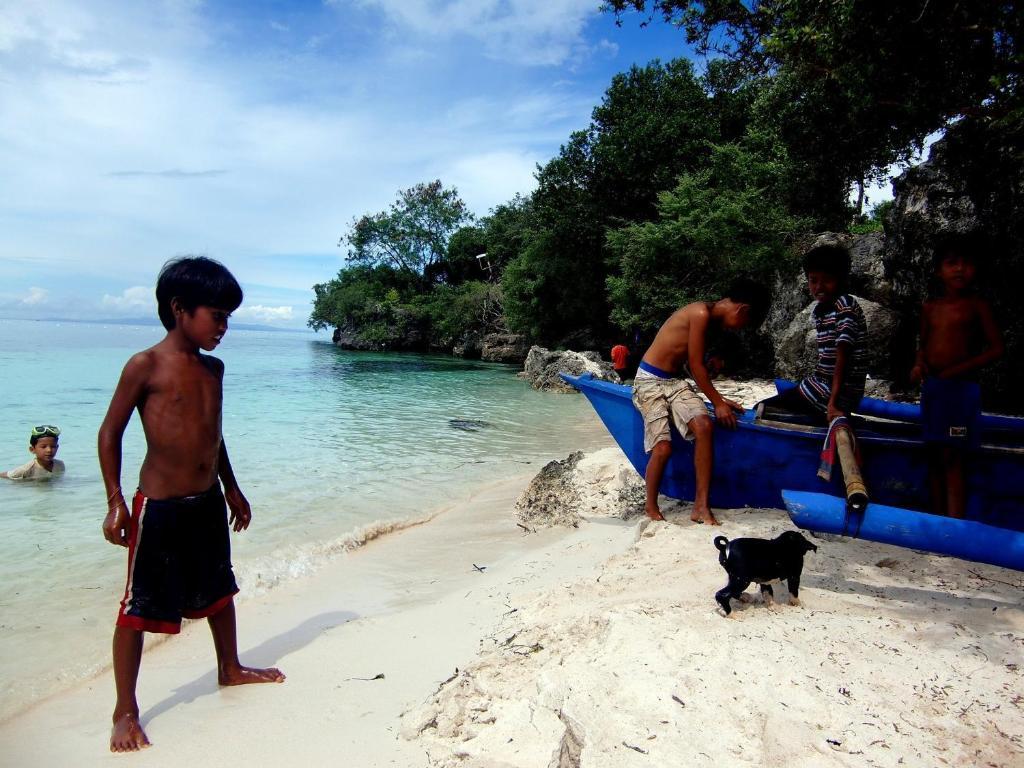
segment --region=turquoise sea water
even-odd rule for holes
[[[237,477],[254,510],[251,530],[233,537],[233,559],[243,598],[312,572],[325,558],[341,556],[386,521],[418,520],[487,482],[530,471],[583,445],[594,432],[595,416],[582,397],[534,392],[507,366],[463,361],[447,357],[340,351],[322,334],[231,330],[215,354],[225,361],[224,434]],[[109,638],[124,583],[125,551],[104,541],[99,527],[107,509],[95,449],[96,434],[123,364],[132,353],[155,343],[164,335],[160,327],[0,320],[0,468],[10,469],[31,459],[27,446],[30,426],[51,422],[62,427],[58,457],[67,464],[67,476],[51,483],[0,482],[0,581],[8,586],[0,596],[0,717],[8,716],[34,701],[108,666]],[[136,416],[125,433],[122,484],[129,496],[144,453],[144,440]]]

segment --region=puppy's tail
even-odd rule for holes
[[[716,536],[713,542],[716,547],[720,552],[719,558],[720,564],[725,565],[727,547],[729,542],[727,538],[723,536]]]

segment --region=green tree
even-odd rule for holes
[[[807,223],[789,214],[784,203],[789,177],[785,152],[778,143],[763,135],[748,138],[743,142],[713,147],[710,161],[704,168],[682,176],[674,189],[659,196],[659,220],[633,224],[609,233],[609,247],[621,263],[621,274],[608,278],[608,289],[613,304],[612,319],[621,328],[656,329],[671,312],[692,301],[720,297],[733,279],[741,275],[770,282],[776,271],[792,267],[793,256],[786,244]]]
[[[353,220],[350,232],[340,241],[348,244],[348,261],[353,264],[371,266],[385,265],[400,270],[420,275],[446,256],[449,237],[461,226],[472,220],[472,216],[454,188],[444,188],[440,180],[421,183],[400,192],[387,211],[364,215]]]
[[[537,171],[538,184],[531,201],[531,225],[523,246],[502,275],[506,312],[511,328],[532,334],[544,343],[557,344],[570,335],[582,331],[592,338],[607,336],[609,309],[604,288],[606,277],[617,268],[605,251],[605,236],[610,227],[654,217],[658,192],[672,188],[679,174],[696,169],[708,160],[710,141],[716,139],[719,122],[709,107],[709,100],[689,61],[681,59],[664,64],[656,61],[614,76],[587,129],[573,133],[558,155]]]
[[[499,276],[511,260],[524,250],[535,224],[532,197],[518,194],[511,200],[497,206],[481,221],[483,227],[488,259],[494,270]]]
[[[425,269],[424,275],[429,283],[444,283],[450,285],[457,285],[467,281],[485,277],[476,258],[487,250],[485,228],[477,226],[467,226],[459,229],[452,234],[449,240],[445,257]]]
[[[687,41],[703,54],[716,53],[763,80],[756,111],[759,124],[774,124],[787,147],[793,167],[805,183],[793,189],[795,209],[814,215],[819,225],[842,226],[849,219],[845,197],[851,185],[881,175],[894,162],[906,161],[926,136],[958,116],[1003,109],[1003,103],[1019,85],[1021,57],[1019,50],[1021,14],[1014,0],[922,0],[910,3],[866,3],[853,0],[775,0],[690,2],[686,0],[609,0],[605,6],[620,17],[630,9],[661,17],[685,30]]]

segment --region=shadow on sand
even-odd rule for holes
[[[359,618],[358,614],[346,611],[337,611],[320,614],[312,617],[290,630],[268,639],[259,645],[239,653],[245,665],[258,667],[270,667],[276,665],[281,658],[308,645],[324,632]],[[216,668],[211,671],[175,689],[172,694],[144,712],[140,719],[144,727],[152,720],[179,705],[193,702],[200,697],[216,693],[220,688],[217,681]]]

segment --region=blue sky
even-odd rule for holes
[[[622,27],[597,10],[599,0],[311,0],[307,2],[160,0],[140,4],[99,0],[15,0],[0,9],[0,317],[137,317],[155,314],[151,290],[161,263],[177,254],[203,253],[227,263],[246,289],[246,302],[236,315],[240,321],[302,327],[308,316],[313,284],[333,278],[345,258],[337,243],[355,216],[387,208],[399,189],[436,178],[455,186],[476,215],[534,187],[533,168],[553,156],[572,130],[584,127],[614,73],[657,59],[685,54],[683,34],[659,22],[641,30],[638,16],[627,17]]]

